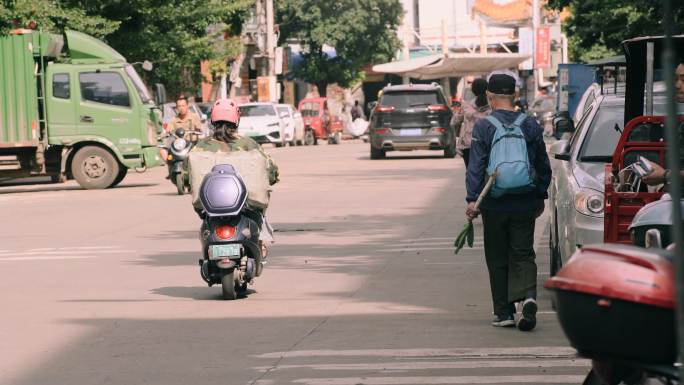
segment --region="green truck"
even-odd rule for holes
[[[131,64],[121,55],[103,42],[83,33],[68,31],[60,35],[31,30],[20,29],[0,38],[0,179],[33,176],[50,176],[55,182],[73,178],[85,189],[99,189],[113,187],[122,181],[130,168],[139,170],[159,165],[161,161],[158,146],[158,134],[161,130],[161,113],[153,101],[147,88]]]

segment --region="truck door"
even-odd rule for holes
[[[113,143],[124,153],[139,152],[141,147],[139,120],[134,108],[135,102],[122,73],[113,70],[83,70],[78,72],[78,80],[80,96],[80,102],[77,111],[79,134],[83,136],[95,136],[105,138]]]
[[[47,84],[46,91],[47,95],[46,102],[48,129],[50,143],[59,144],[64,137],[76,135],[78,131],[78,124],[76,119],[77,93],[74,92],[77,86],[77,81],[67,68],[58,65],[54,65],[49,67],[47,78]]]

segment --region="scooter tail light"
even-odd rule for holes
[[[234,238],[236,230],[237,229],[233,226],[227,225],[220,225],[215,228],[215,233],[217,237],[221,239],[226,240]]]
[[[434,132],[442,134],[446,132],[446,129],[442,127],[435,127],[437,128],[433,128],[433,130]]]
[[[383,106],[381,105],[376,107],[376,112],[391,112],[395,110],[395,107],[391,106]]]
[[[385,128],[383,128],[375,130],[375,133],[378,135],[386,135],[390,134],[390,130]]]

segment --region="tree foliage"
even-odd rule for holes
[[[82,9],[65,7],[56,0],[15,0],[4,6],[0,5],[0,34],[6,34],[10,28],[26,28],[30,22],[35,23],[39,28],[50,31],[61,32],[65,29],[77,30],[101,38],[118,29],[119,23],[96,15],[89,15]]]
[[[201,80],[198,63],[202,60],[226,61],[240,54],[241,46],[235,44],[235,36],[223,40],[224,33],[239,34],[243,16],[255,0],[33,0],[15,0],[0,8],[0,17],[4,12],[11,17],[0,19],[10,21],[0,25],[0,34],[12,27],[12,20],[16,19],[14,23],[23,26],[30,21],[34,21],[40,29],[57,32],[67,29],[81,31],[102,39],[127,58],[128,62],[153,61],[155,70],[143,75],[149,83],[164,83],[171,95],[181,92],[195,91]]]
[[[621,53],[620,43],[624,40],[638,36],[655,35],[660,35],[664,34],[662,0],[549,0],[549,6],[558,10],[568,6],[572,16],[565,22],[565,29],[569,38],[571,59],[585,61]],[[673,26],[676,33],[684,33],[684,7],[679,1],[673,1],[675,12],[673,16],[675,22]]]
[[[343,87],[347,87],[361,79],[363,67],[369,64],[391,60],[400,45],[396,32],[403,15],[403,9],[399,0],[343,0],[331,1],[309,0],[284,0],[277,3],[277,21],[280,27],[281,41],[290,38],[298,39],[306,49],[303,63],[294,69],[295,75],[306,81],[317,85],[320,93],[324,95],[328,84],[336,83]],[[332,57],[324,51],[324,45],[334,47],[337,56]]]

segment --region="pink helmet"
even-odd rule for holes
[[[240,115],[240,111],[238,106],[236,102],[230,99],[219,99],[214,103],[211,114],[211,120],[213,123],[223,121],[234,123],[235,125],[239,125]]]

